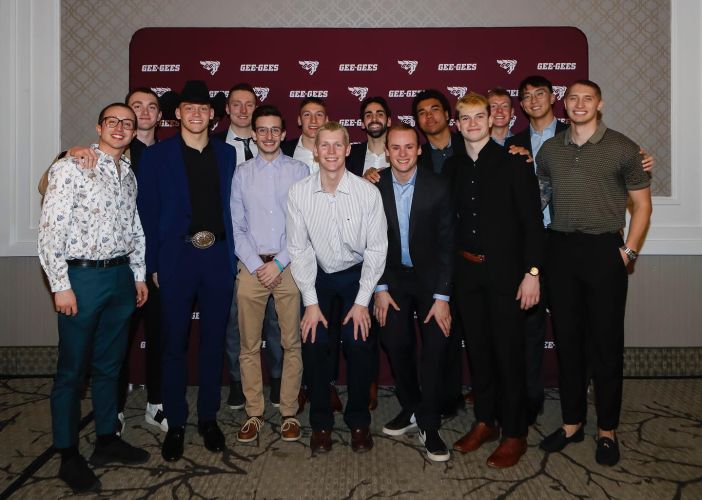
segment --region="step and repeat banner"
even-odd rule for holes
[[[552,81],[556,97],[555,114],[561,120],[564,115],[562,100],[567,85],[574,80],[588,77],[588,47],[585,35],[574,27],[533,27],[529,28],[362,28],[144,28],[135,33],[130,44],[129,87],[149,86],[164,99],[164,114],[158,134],[163,140],[177,131],[178,123],[173,114],[174,104],[173,93],[180,92],[186,80],[198,78],[207,82],[217,113],[213,131],[225,130],[229,123],[223,108],[228,89],[244,81],[254,87],[259,103],[277,105],[286,118],[288,138],[298,137],[297,116],[300,102],[307,97],[319,97],[326,102],[329,117],[348,127],[353,142],[366,140],[361,125],[359,104],[367,96],[383,96],[389,104],[393,117],[414,126],[411,108],[412,98],[423,89],[436,88],[446,95],[451,106],[469,90],[485,94],[490,89],[501,86],[511,94],[515,111],[512,128],[515,133],[529,124],[518,105],[518,84],[526,76],[540,74]],[[132,382],[144,383],[144,340],[139,330],[132,346]],[[544,373],[547,384],[556,385],[557,371],[553,339],[549,334],[546,345]],[[194,335],[191,340],[189,381],[196,383],[197,311],[193,317]],[[392,383],[386,360],[382,357],[380,384]]]

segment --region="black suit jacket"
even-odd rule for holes
[[[227,134],[228,134],[229,129],[228,127],[222,131],[215,133],[211,134],[210,137],[213,137],[221,140],[221,141],[226,143]]]
[[[518,133],[506,139],[505,143],[505,147],[509,149],[509,146],[514,145],[523,147],[527,148],[531,155],[533,156],[530,134],[530,127],[528,126]],[[555,135],[567,129],[570,126],[558,120],[557,119]]]
[[[431,294],[450,295],[452,286],[454,236],[453,219],[448,182],[430,171],[419,168],[417,172],[410,214],[409,235],[409,250],[415,273],[425,291]],[[378,284],[387,284],[391,292],[397,288],[398,277],[401,267],[401,245],[399,223],[392,180],[392,168],[386,168],[380,172],[380,180],[376,185],[380,191],[388,225],[388,249],[385,270]]]
[[[294,138],[296,139],[291,139],[281,142],[281,147],[282,153],[289,157],[293,157],[295,149],[297,146],[299,138]]]
[[[422,146],[422,153],[418,159],[418,166],[429,170],[433,172],[434,168],[431,152],[431,146],[429,142],[425,142]],[[453,151],[453,156],[465,154],[465,145],[464,140],[461,134],[457,132],[451,133],[451,143]],[[443,170],[441,172],[443,175]]]
[[[363,176],[363,171],[368,142],[366,140],[365,142],[357,143],[351,145],[351,151],[346,161],[346,169],[358,176]]]
[[[505,293],[515,293],[525,273],[533,266],[541,268],[543,259],[545,232],[543,226],[538,183],[532,166],[522,155],[510,155],[505,148],[490,139],[479,154],[478,161],[482,172],[479,181],[480,204],[478,227],[481,245],[486,257],[485,265],[491,282]],[[448,158],[444,168],[447,178],[451,179],[452,196],[456,209],[456,218],[468,217],[472,214],[462,214],[458,201],[468,181],[467,168],[474,168],[467,154]],[[465,250],[460,247],[460,238],[456,236],[457,250]]]

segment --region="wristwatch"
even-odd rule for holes
[[[637,252],[632,249],[631,249],[624,245],[624,246],[620,247],[620,251],[621,250],[626,254],[629,261],[631,262],[635,261],[638,257],[638,252]]]
[[[536,277],[540,275],[540,271],[539,268],[535,267],[531,267],[528,271],[528,275],[529,274]]]

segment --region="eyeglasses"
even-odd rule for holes
[[[112,116],[108,116],[103,118],[103,123],[109,128],[113,129],[117,127],[121,122],[123,130],[133,130],[135,127],[135,121],[127,118],[121,119]]]
[[[270,133],[273,137],[277,137],[281,135],[282,131],[282,128],[278,127],[256,127],[255,130],[256,134],[262,136],[266,136]]]
[[[548,93],[546,90],[541,89],[539,90],[535,90],[534,92],[530,93],[524,93],[522,99],[523,101],[532,100],[540,100],[544,98],[545,98]]]

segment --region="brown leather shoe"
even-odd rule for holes
[[[473,390],[470,390],[466,395],[465,393],[464,399],[466,404],[473,405],[475,404],[475,394]]]
[[[373,447],[373,442],[369,427],[361,428],[352,429],[351,434],[351,446],[353,451],[358,453],[370,451]]]
[[[281,437],[283,441],[298,441],[301,437],[301,429],[300,422],[296,418],[292,417],[283,417],[283,421],[281,425]]]
[[[332,446],[331,431],[327,430],[323,430],[319,431],[313,431],[310,440],[310,447],[313,453],[314,452],[318,451],[323,452],[327,452],[331,451]]]
[[[453,450],[465,453],[474,451],[481,447],[484,443],[497,440],[499,436],[499,428],[490,426],[482,422],[478,422],[466,435],[453,444]]]
[[[308,395],[306,390],[305,389],[301,387],[298,394],[298,409],[297,414],[301,414],[304,410],[305,405],[308,399]]]
[[[343,406],[338,394],[337,390],[335,385],[330,385],[330,405],[333,412],[343,412]]]
[[[239,430],[237,434],[237,441],[245,443],[255,441],[258,437],[259,432],[263,425],[263,417],[251,416],[246,421]]]
[[[369,410],[372,411],[376,409],[378,405],[378,386],[377,382],[372,382],[370,387],[369,396]]]
[[[498,447],[488,458],[486,462],[488,466],[496,468],[507,468],[516,465],[527,450],[527,441],[525,437],[521,438],[505,438]]]

